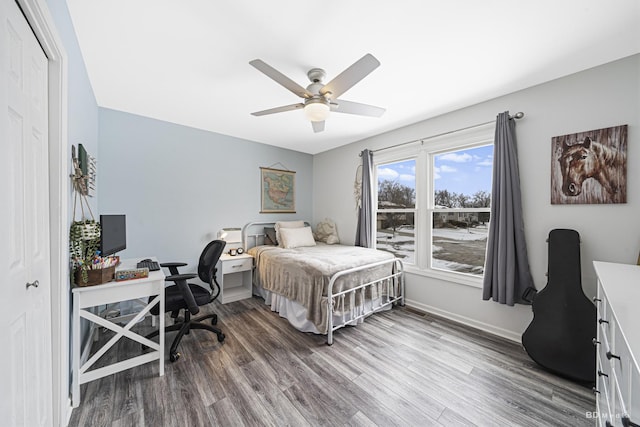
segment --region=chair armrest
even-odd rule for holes
[[[180,274],[172,275],[165,277],[165,280],[168,281],[176,282],[180,281],[184,281],[197,277],[197,274],[191,273],[187,274]]]
[[[188,265],[187,263],[177,262],[170,262],[166,263],[161,263],[160,266],[163,267],[168,268],[172,276],[173,275],[177,275],[179,274],[178,267],[183,267]]]
[[[189,265],[187,263],[177,262],[168,262],[166,263],[160,263],[161,268],[162,267],[166,267],[168,268],[173,266],[176,267],[181,267]]]
[[[191,291],[190,287],[187,282],[187,280],[198,276],[195,274],[178,274],[166,277],[165,280],[175,282],[181,294],[187,305],[187,307],[192,315],[198,314],[200,310]]]

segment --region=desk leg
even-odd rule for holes
[[[159,328],[159,340],[160,350],[159,359],[159,376],[164,376],[165,339],[165,307],[165,302],[164,283],[162,283],[160,291],[159,314],[158,318],[159,318],[158,326]]]
[[[80,403],[80,387],[79,380],[80,358],[80,343],[81,339],[80,334],[81,334],[80,327],[80,295],[74,292],[73,297],[72,331],[72,407],[77,408]]]

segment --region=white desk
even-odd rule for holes
[[[147,278],[116,282],[114,281],[99,285],[73,288],[72,361],[72,406],[77,407],[80,402],[80,385],[151,361],[159,360],[159,376],[164,375],[164,282],[165,276],[162,269],[156,271],[152,271]],[[80,318],[82,318],[113,331],[117,334],[112,338],[81,366],[81,327]],[[118,341],[125,336],[150,348],[152,351],[104,367],[87,370]],[[137,300],[144,307],[124,327],[85,309],[89,308],[129,300]],[[150,309],[159,302],[159,344],[131,331],[131,328],[140,320],[149,314]],[[141,258],[123,260],[116,270],[133,269]],[[156,296],[148,304],[147,297]]]

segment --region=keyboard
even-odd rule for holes
[[[160,269],[160,266],[158,262],[154,261],[148,261],[144,260],[139,262],[138,262],[136,267],[139,268],[148,268],[150,272],[151,271],[156,271]]]

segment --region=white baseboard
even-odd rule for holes
[[[405,299],[405,305],[411,308],[443,317],[450,320],[487,332],[518,343],[521,344],[521,334],[501,328],[463,316],[415,301],[407,299]]]

